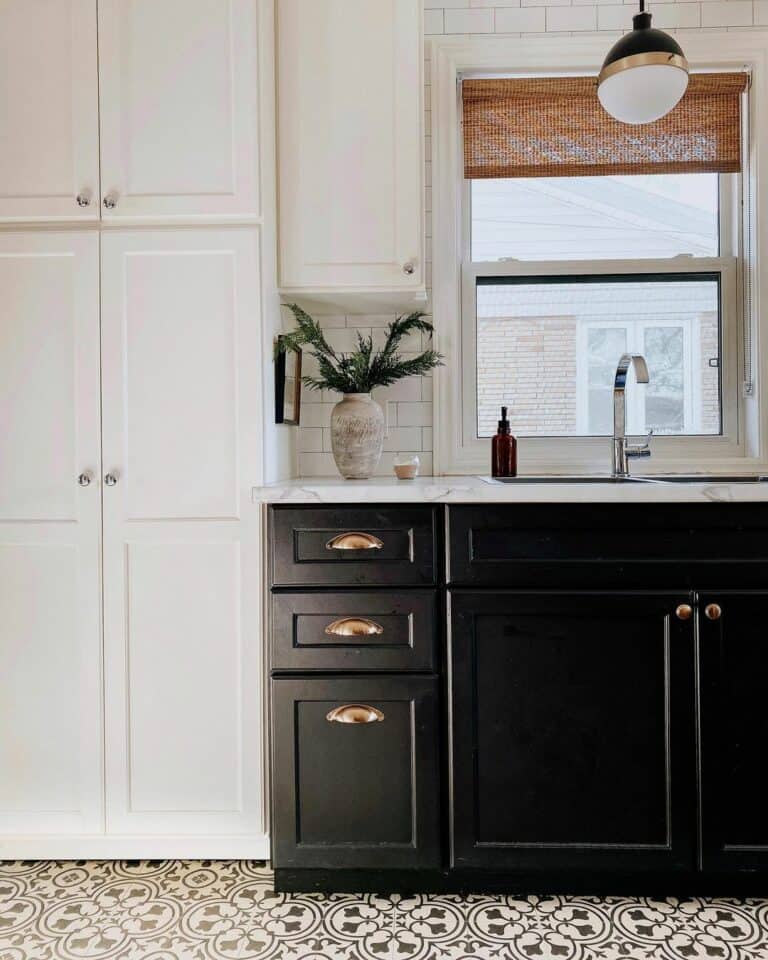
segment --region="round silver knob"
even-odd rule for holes
[[[106,474],[104,479],[105,485],[111,487],[117,485],[117,477],[113,474],[109,473]]]
[[[115,208],[117,204],[117,196],[114,194],[107,194],[104,198],[103,203],[105,208],[111,210]]]
[[[90,205],[91,199],[90,195],[84,192],[77,195],[76,200],[78,206],[82,208],[88,207]]]
[[[89,486],[91,482],[91,478],[90,474],[86,473],[81,473],[77,478],[77,482],[81,487],[85,487]]]
[[[415,271],[415,266],[413,262],[406,262],[403,266],[403,272],[407,275],[413,275]]]

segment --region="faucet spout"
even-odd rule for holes
[[[613,466],[612,473],[615,478],[623,478],[629,475],[629,458],[650,456],[649,442],[652,431],[648,435],[644,445],[636,447],[629,447],[626,442],[626,405],[625,396],[628,371],[634,366],[637,383],[648,383],[650,378],[646,361],[642,355],[625,353],[621,356],[616,369],[613,388],[613,408],[614,418],[613,441]]]

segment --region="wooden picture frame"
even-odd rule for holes
[[[275,420],[276,424],[299,425],[300,421],[302,351],[288,349],[278,353],[275,362]],[[284,337],[278,336],[278,345],[283,341]]]

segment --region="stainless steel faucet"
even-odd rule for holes
[[[649,374],[645,358],[641,355],[624,353],[620,358],[616,371],[613,389],[613,404],[614,416],[612,477],[617,478],[625,478],[629,476],[629,460],[642,457],[650,457],[651,453],[649,443],[653,431],[649,431],[644,443],[640,445],[628,445],[626,438],[626,408],[625,395],[627,376],[630,367],[634,364],[637,383],[649,383]]]

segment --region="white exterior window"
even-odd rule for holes
[[[472,411],[466,411],[465,430],[474,429],[477,440],[493,435],[501,406],[508,406],[513,434],[529,438],[609,437],[612,433],[612,384],[617,362],[625,351],[646,356],[651,382],[628,390],[628,428],[632,433],[682,438],[738,437],[738,351],[727,347],[738,342],[739,301],[736,279],[739,249],[738,206],[739,176],[710,174],[652,175],[472,180],[464,188],[465,254],[462,273],[464,375],[474,383]]]

